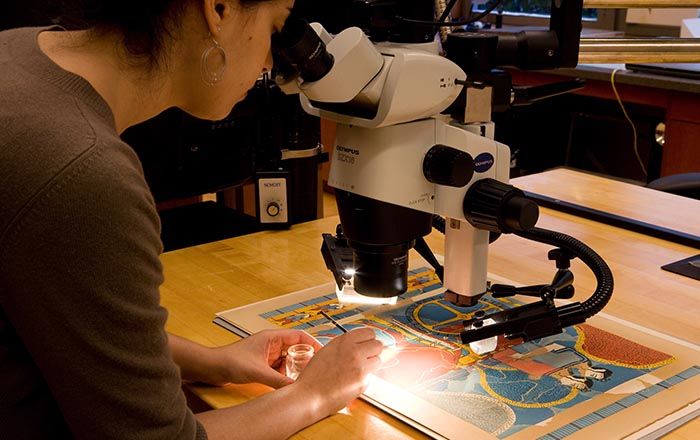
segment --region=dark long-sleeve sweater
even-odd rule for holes
[[[0,438],[171,439],[206,438],[205,433],[185,404],[179,371],[169,352],[164,324],[168,313],[159,305],[159,288],[162,278],[158,216],[137,156],[117,135],[109,106],[84,79],[61,69],[40,51],[37,41],[38,29],[19,29],[0,33]]]

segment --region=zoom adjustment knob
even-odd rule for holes
[[[455,187],[463,187],[468,184],[474,173],[474,160],[470,154],[448,146],[436,144],[426,154],[423,161],[423,171],[424,175],[429,182],[446,186]]]
[[[465,217],[470,224],[476,228],[496,232],[509,233],[528,230],[535,226],[539,216],[539,207],[535,202],[525,197],[524,193],[520,189],[491,178],[476,181],[466,193],[463,204],[463,209]]]

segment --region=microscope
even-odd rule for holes
[[[528,68],[552,68],[576,65],[583,0],[552,1],[551,31],[504,37],[464,32],[451,34],[442,45],[435,37],[437,28],[445,24],[435,20],[434,1],[409,1],[360,1],[347,16],[360,23],[331,34],[319,23],[309,24],[294,12],[281,32],[272,38],[278,84],[286,93],[298,93],[305,112],[337,122],[337,137],[333,150],[329,185],[334,187],[341,223],[334,234],[323,234],[322,254],[335,279],[340,301],[391,302],[407,290],[408,254],[413,247],[435,269],[445,288],[445,299],[461,307],[473,306],[483,295],[504,296],[523,295],[539,297],[538,301],[464,321],[460,339],[466,344],[500,336],[525,341],[559,333],[565,327],[581,323],[605,307],[613,291],[613,277],[606,263],[590,248],[572,237],[535,227],[539,214],[538,205],[509,183],[510,149],[495,140],[491,112],[494,107],[514,104],[526,97],[558,93],[582,86],[578,83],[535,90],[520,90],[511,86],[507,74],[495,68],[506,64]],[[557,271],[551,283],[522,287],[488,284],[487,279],[488,244],[503,233],[513,233],[524,238],[555,246],[548,258],[556,262]],[[572,298],[574,291],[570,260],[578,257],[590,267],[598,280],[598,288],[587,301],[556,306],[554,298]],[[440,264],[424,240],[434,227],[445,234],[444,265]]]

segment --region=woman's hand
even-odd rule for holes
[[[299,330],[264,330],[230,345],[214,349],[218,367],[218,373],[211,382],[216,385],[228,383],[261,383],[278,389],[295,381],[284,375],[285,369],[285,357],[287,348],[292,345],[302,343],[312,345],[317,352],[322,346],[318,341],[307,333]]]
[[[374,331],[366,326],[349,332],[335,338],[323,348],[317,352],[306,367],[301,373],[294,387],[300,388],[300,398],[317,402],[322,410],[324,416],[332,414],[343,408],[351,400],[359,396],[367,387],[369,374],[377,370],[381,363],[379,356],[383,348],[382,343],[376,339]]]
[[[368,384],[368,375],[377,370],[381,363],[379,356],[384,347],[371,328],[363,327],[336,337],[325,347],[307,333],[299,330],[266,330],[229,345],[217,348],[205,348],[171,336],[171,345],[182,368],[190,373],[188,378],[218,385],[229,383],[262,383],[277,389],[293,384],[290,390],[294,398],[308,403],[308,407],[313,409],[314,417],[321,418],[335,413],[361,394]],[[284,375],[286,350],[290,345],[305,343],[313,346],[317,352],[295,382]],[[199,347],[205,351],[194,350]]]

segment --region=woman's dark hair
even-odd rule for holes
[[[180,30],[181,19],[189,3],[195,0],[64,0],[67,12],[65,25],[69,28],[89,29],[98,34],[111,33],[115,32],[121,35],[124,47],[132,61],[144,64],[152,68],[160,66],[165,60],[165,49],[169,41],[175,38]],[[271,0],[233,0],[245,7],[251,7],[256,4]]]

